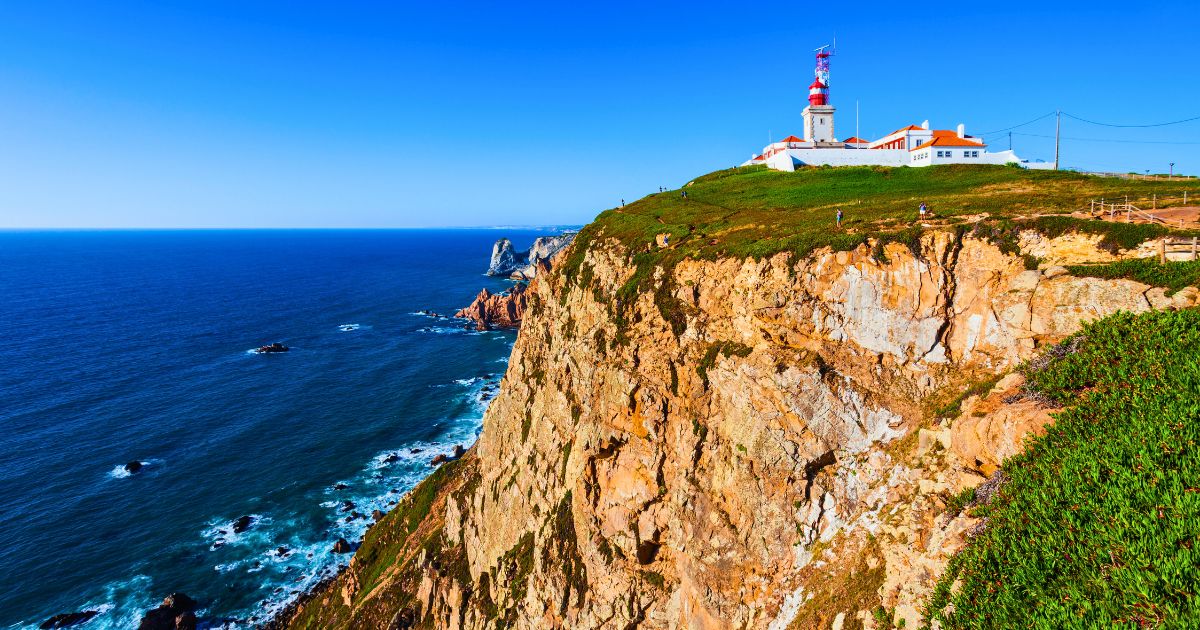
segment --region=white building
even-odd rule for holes
[[[790,136],[766,146],[761,153],[744,162],[742,166],[765,164],[774,170],[793,171],[802,166],[828,165],[833,166],[863,165],[908,166],[918,167],[941,164],[1002,164],[1015,163],[1026,168],[1053,168],[1051,163],[1023,161],[1010,150],[989,153],[986,143],[965,133],[965,125],[959,124],[956,130],[932,130],[927,120],[921,126],[911,125],[897,130],[875,141],[852,137],[844,141],[837,141],[834,125],[835,107],[828,103],[829,67],[829,53],[822,48],[817,50],[816,78],[810,87],[809,104],[803,111],[804,139]]]

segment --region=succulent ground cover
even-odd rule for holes
[[[950,563],[926,612],[944,628],[1200,628],[1200,448],[1200,310],[1132,314],[1121,313],[1090,324],[1041,360],[1025,366],[1028,394],[1063,407],[1046,435],[1032,441],[1024,452],[1004,462],[1005,482],[986,504],[967,508],[986,525]]]

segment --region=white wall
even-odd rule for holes
[[[1023,167],[1036,169],[1053,167],[1053,163],[1032,163],[1023,161],[1010,150],[988,153],[984,148],[974,149],[963,147],[940,147],[932,146],[917,152],[899,149],[789,149],[778,153],[765,160],[771,169],[790,172],[801,166],[844,166],[865,165],[922,167],[937,164],[985,164],[1002,165],[1016,161]],[[979,158],[962,158],[963,150],[979,150]],[[935,153],[939,150],[953,150],[953,158],[938,158]],[[930,159],[912,159],[917,153],[929,152]]]
[[[792,168],[782,168],[777,170],[793,170],[796,162],[803,165],[826,165],[835,166],[868,165],[901,166],[908,164],[908,151],[896,149],[850,149],[825,148],[821,149],[793,149],[772,157],[777,158],[786,158],[790,164]]]

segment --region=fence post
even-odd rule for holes
[[[1164,238],[1159,241],[1159,260],[1160,264],[1166,264],[1166,238]]]
[[[1152,209],[1157,209],[1157,195],[1155,192],[1152,196]]]
[[[1193,261],[1197,259],[1197,237],[1193,235],[1192,242],[1191,257]]]

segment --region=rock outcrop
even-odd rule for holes
[[[41,630],[67,628],[83,624],[99,614],[99,611],[93,610],[74,612],[55,615],[48,619],[37,627]]]
[[[1050,411],[1020,397],[1020,377],[1001,378],[991,390],[959,402],[952,417],[938,417],[930,407],[984,381],[991,383],[1090,321],[1114,312],[1191,305],[1195,295],[1163,301],[1144,284],[1027,270],[1022,259],[960,232],[934,231],[913,245],[817,252],[802,261],[783,253],[766,259],[684,260],[672,268],[654,268],[630,300],[633,254],[614,241],[594,240],[576,270],[540,274],[528,287],[523,323],[499,394],[487,410],[477,446],[426,481],[423,521],[402,525],[412,509],[396,509],[375,525],[375,546],[408,538],[404,553],[370,553],[298,608],[291,619],[308,627],[569,628],[874,628],[881,619],[918,628],[921,608],[946,563],[979,522],[952,509],[951,496],[976,485],[975,501],[984,501],[1004,473],[997,465],[1051,419]]]
[[[183,593],[173,593],[165,598],[160,606],[147,612],[144,616],[139,626],[139,630],[194,630],[198,627],[195,612],[198,603]]]
[[[482,330],[497,328],[515,328],[519,326],[527,308],[527,293],[525,284],[518,283],[503,293],[494,294],[485,288],[477,295],[471,305],[456,312],[455,317],[468,319],[474,322],[477,329]]]
[[[557,236],[538,237],[528,251],[518,253],[508,238],[501,238],[494,244],[487,275],[492,276],[504,276],[520,280],[530,280],[538,274],[539,262],[548,261],[556,254],[572,242],[576,233],[567,232]]]

